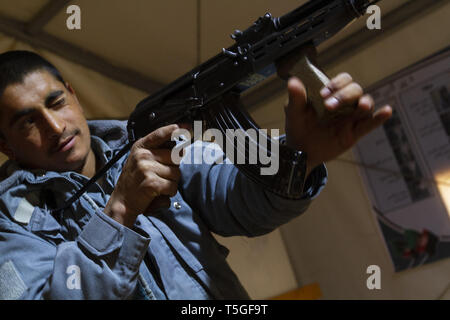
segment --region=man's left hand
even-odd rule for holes
[[[328,110],[333,111],[348,105],[355,105],[354,111],[350,114],[344,115],[338,119],[326,124],[321,124],[314,109],[306,103],[307,97],[305,88],[302,82],[296,77],[289,78],[288,85],[289,100],[285,108],[286,120],[286,133],[287,145],[307,153],[307,170],[308,174],[314,167],[324,162],[332,160],[352,147],[359,139],[384,123],[392,114],[391,106],[385,106],[373,113],[374,101],[370,95],[364,95],[361,86],[354,82],[351,76],[344,72],[331,80],[321,91],[321,95],[324,99],[324,105]]]

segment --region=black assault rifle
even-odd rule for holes
[[[248,86],[248,79],[257,74],[268,76],[276,71],[281,78],[288,79],[294,65],[307,88],[309,101],[321,119],[329,120],[337,115],[324,109],[319,93],[320,89],[328,82],[327,76],[314,65],[315,47],[335,34],[357,18],[365,14],[367,8],[380,0],[312,0],[277,19],[268,13],[261,17],[250,27],[244,31],[237,30],[230,36],[235,40],[235,44],[192,70],[139,103],[129,118],[127,127],[129,143],[82,188],[69,200],[69,204],[83,193],[93,183],[98,179],[121,157],[127,152],[135,141],[157,129],[168,124],[202,120],[206,127],[219,129],[226,138],[226,129],[260,129],[241,105],[239,99],[241,94]],[[279,144],[279,171],[273,175],[260,175],[260,164],[235,164],[246,176],[271,191],[284,197],[297,198],[302,196],[306,163],[306,153]],[[244,150],[262,148],[261,144],[247,135]],[[272,137],[265,135],[266,143],[264,145],[270,148]],[[236,155],[243,150],[234,143]],[[291,59],[296,63],[285,63]],[[270,154],[270,149],[266,149],[266,154]],[[248,159],[248,151],[244,156]]]

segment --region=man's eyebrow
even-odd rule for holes
[[[11,119],[9,125],[11,126],[16,122],[22,117],[34,112],[35,112],[35,108],[26,108],[15,113]],[[50,105],[53,101],[54,100],[64,93],[64,91],[62,90],[56,90],[58,91],[53,91],[48,94],[45,100],[45,104],[46,106]]]
[[[53,91],[47,95],[46,99],[45,100],[45,105],[47,106],[57,98],[65,92],[61,90],[56,90],[58,91]]]

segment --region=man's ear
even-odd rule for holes
[[[0,137],[0,151],[6,155],[10,160],[15,160],[15,155],[13,151],[11,150],[6,141],[3,137]]]

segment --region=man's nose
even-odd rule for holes
[[[57,138],[61,136],[65,129],[65,123],[63,119],[55,112],[51,110],[45,110],[44,112],[44,116],[46,128],[46,130],[50,137],[55,137]]]

